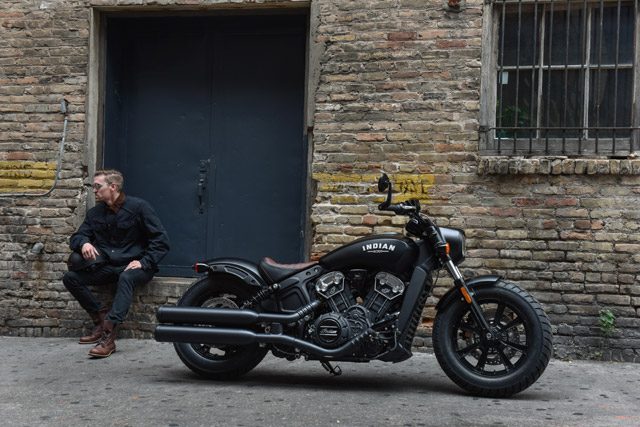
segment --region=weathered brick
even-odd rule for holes
[[[640,253],[640,244],[628,244],[620,243],[614,245],[614,250],[617,252],[631,253],[634,254]]]
[[[562,301],[574,304],[591,303],[595,300],[595,296],[594,295],[584,294],[565,294],[563,295],[562,296]]]
[[[629,305],[631,301],[631,297],[627,295],[611,295],[601,294],[597,296],[597,300],[600,304],[623,305]]]

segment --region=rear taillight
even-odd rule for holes
[[[206,273],[209,269],[209,265],[204,263],[195,263],[193,267],[194,271],[197,273]]]

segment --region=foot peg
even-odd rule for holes
[[[339,376],[342,372],[341,368],[337,365],[334,367],[327,361],[321,361],[321,364],[324,369],[328,371],[331,375],[335,376]]]

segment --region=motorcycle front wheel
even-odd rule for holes
[[[260,363],[265,356],[268,350],[256,344],[244,345],[225,345],[216,346],[208,344],[190,343],[174,343],[175,350],[182,361],[186,366],[196,373],[207,378],[217,380],[227,380],[236,378],[248,372]],[[238,309],[251,295],[245,288],[236,281],[223,275],[219,275],[201,279],[193,284],[183,295],[178,302],[178,306]]]
[[[539,303],[529,294],[514,284],[501,281],[494,286],[485,287],[474,290],[474,296],[493,332],[493,337],[488,338],[482,334],[468,304],[461,298],[440,310],[437,314],[434,322],[433,339],[434,352],[440,365],[448,377],[462,388],[475,395],[486,397],[508,397],[525,389],[535,382],[545,370],[552,353],[552,332],[549,320]]]

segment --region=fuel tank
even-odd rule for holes
[[[332,251],[324,256],[319,261],[320,265],[329,270],[358,269],[369,269],[400,273],[404,272],[412,266],[418,255],[419,249],[414,241],[399,234],[383,234],[364,237]]]

